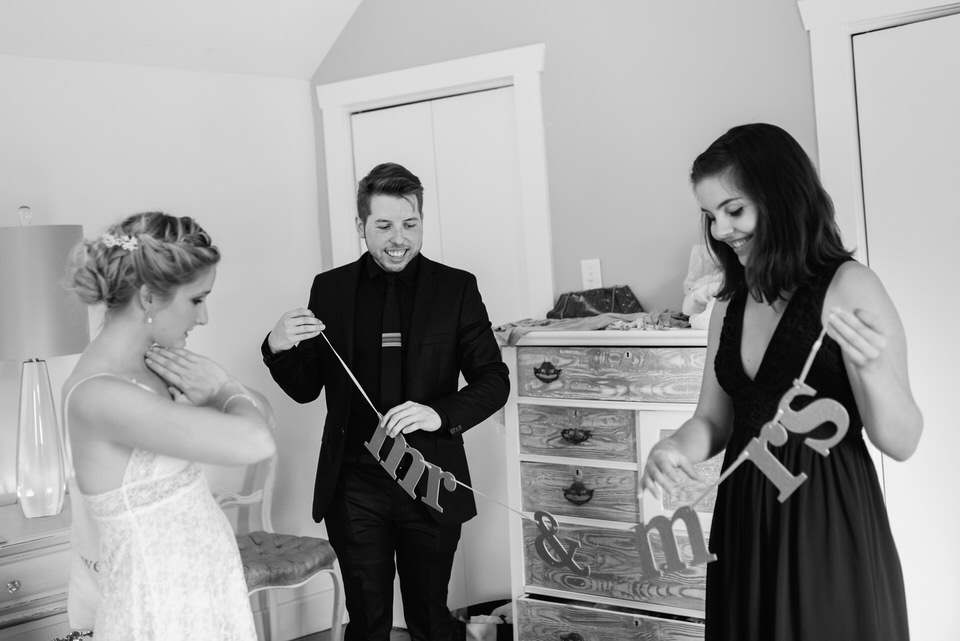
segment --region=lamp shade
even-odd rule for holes
[[[89,329],[87,307],[64,288],[68,257],[73,247],[83,239],[82,225],[41,225],[40,226],[0,227],[0,360],[17,360],[40,359],[82,352],[89,341]]]

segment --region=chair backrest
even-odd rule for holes
[[[331,641],[342,641],[344,608],[342,581],[336,569],[336,556],[328,541],[321,538],[274,533],[271,514],[277,459],[275,455],[259,463],[248,466],[240,491],[224,493],[216,496],[216,502],[222,509],[237,508],[237,519],[234,526],[249,593],[264,591],[266,603],[262,611],[268,619],[265,630],[268,639],[276,639],[278,635],[278,616],[270,611],[276,608],[272,588],[297,588],[319,574],[329,574],[333,583],[333,614],[331,624]],[[270,534],[250,534],[261,530]]]
[[[259,530],[273,532],[272,517],[272,499],[275,483],[277,455],[272,456],[258,463],[249,465],[243,481],[243,487],[237,492],[227,492],[216,496],[216,502],[221,509],[238,508],[236,528],[238,534]]]

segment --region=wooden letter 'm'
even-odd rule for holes
[[[398,479],[397,470],[404,456],[410,455],[411,463],[403,478],[398,483],[411,498],[416,498],[415,487],[426,467],[424,458],[418,450],[409,446],[403,434],[397,434],[386,461],[381,461],[381,465],[394,479]]]
[[[661,576],[661,569],[656,566],[652,549],[649,540],[649,533],[654,530],[658,532],[666,562],[662,568],[667,571],[680,571],[686,569],[687,565],[680,557],[679,548],[672,525],[679,520],[684,522],[689,537],[692,554],[691,565],[704,564],[716,560],[716,556],[709,552],[697,514],[690,506],[683,506],[675,511],[669,519],[662,515],[654,517],[646,524],[641,523],[633,528],[640,559],[641,573],[646,576]]]

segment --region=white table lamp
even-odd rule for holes
[[[29,208],[21,208],[21,227],[0,227],[0,360],[22,361],[18,425],[17,466],[17,494],[22,513],[28,518],[57,515],[61,511],[65,490],[61,442],[55,403],[45,358],[81,352],[90,340],[87,308],[64,288],[69,251],[83,238],[82,225],[49,225],[29,226]]]

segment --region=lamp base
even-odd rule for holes
[[[57,515],[61,512],[65,493],[65,476],[63,470],[60,437],[55,406],[46,362],[42,360],[29,360],[22,363],[18,428],[17,473],[17,494],[20,507],[25,518],[32,518]]]

